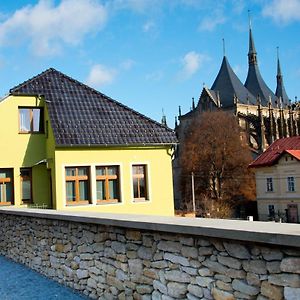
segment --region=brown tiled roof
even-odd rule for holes
[[[296,136],[294,137],[284,138],[276,140],[276,141],[269,146],[269,148],[254,160],[249,166],[254,168],[257,167],[271,166],[275,164],[284,153],[288,153],[297,159],[300,160],[300,136]]]
[[[92,145],[96,146],[135,145],[152,145],[173,144],[177,143],[177,139],[173,130],[135,111],[99,92],[80,82],[52,68],[51,68],[11,89],[10,93],[16,95],[41,95],[45,97],[46,103],[49,113],[50,120],[57,146],[81,146]]]

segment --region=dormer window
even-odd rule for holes
[[[43,133],[44,131],[43,108],[33,107],[19,107],[19,132],[22,133]]]

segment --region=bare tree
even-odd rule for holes
[[[255,199],[255,183],[253,175],[247,167],[252,160],[250,149],[243,140],[244,134],[238,124],[237,118],[229,113],[218,111],[204,113],[191,124],[182,149],[182,153],[180,162],[182,169],[182,193],[186,204],[189,205],[191,197],[190,176],[192,172],[195,174],[195,186],[197,206],[204,214],[209,214],[215,217],[230,217],[232,210],[237,200]]]

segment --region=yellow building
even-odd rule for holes
[[[298,210],[300,207],[300,136],[292,137],[279,139],[269,146],[269,148],[258,157],[255,161],[250,164],[250,167],[255,168],[257,200],[259,220],[282,220],[287,222],[296,223],[300,222]]]
[[[173,148],[177,141],[173,131],[91,88],[53,69],[49,69],[44,72],[10,90],[9,95],[0,101],[0,136],[1,140],[0,157],[0,205],[44,207],[65,210],[86,210],[104,212],[160,215],[174,215],[173,202],[172,171],[171,163]]]

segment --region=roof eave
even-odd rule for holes
[[[171,143],[149,143],[129,144],[56,144],[55,147],[58,148],[82,148],[86,147],[99,148],[107,148],[130,147],[151,147],[155,146],[155,147],[159,146],[166,147],[174,146],[180,144],[177,142],[173,142]]]

